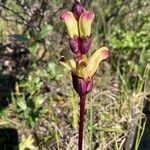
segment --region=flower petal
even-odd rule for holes
[[[70,38],[72,38],[76,35],[77,37],[79,35],[78,30],[78,25],[77,21],[74,16],[72,12],[68,11],[64,11],[60,16],[60,18],[65,24],[67,28],[68,32]]]
[[[65,50],[61,50],[60,54],[61,58],[60,59],[60,63],[65,66],[68,70],[74,73],[76,72],[76,62],[75,62],[73,57],[71,53],[69,51]]]
[[[99,63],[103,60],[108,58],[109,54],[109,49],[107,47],[103,47],[99,49],[91,56],[91,57],[88,62],[88,64],[86,69],[86,73],[87,77],[91,77],[92,79],[92,77],[95,73],[99,66]]]
[[[76,69],[77,67],[76,71],[77,69],[76,73],[77,71],[77,76],[78,76],[85,79],[85,77],[87,73],[86,72],[86,68],[88,63],[88,59],[87,59],[86,55],[82,55],[79,59],[80,60],[76,60],[77,64],[77,65]]]
[[[82,13],[79,19],[79,28],[80,36],[81,38],[86,37],[91,35],[91,25],[93,20],[95,16],[95,14],[94,13],[90,11],[85,11],[87,12]]]

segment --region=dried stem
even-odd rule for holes
[[[83,137],[83,133],[84,121],[84,117],[85,103],[86,95],[80,95],[80,115],[79,130],[79,139],[78,146],[78,150],[82,150]]]

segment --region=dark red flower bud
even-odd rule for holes
[[[82,78],[72,74],[73,84],[73,86],[76,92],[81,96],[82,95],[86,95],[87,94],[92,90],[93,86],[93,80],[92,80],[89,78],[86,79],[86,80]]]
[[[70,38],[69,41],[70,49],[71,47],[72,52],[76,54],[80,52],[80,38],[78,36],[74,36],[74,38]]]
[[[76,2],[74,2],[72,7],[72,11],[77,20],[78,20],[81,14],[82,12],[83,14],[83,9],[84,11],[82,3],[76,0],[74,1]]]
[[[91,44],[91,36],[87,36],[86,38],[82,38],[81,41],[81,53],[83,54],[87,54],[90,48]]]
[[[89,78],[87,78],[86,81],[86,85],[87,85],[86,89],[87,91],[86,92],[88,93],[92,90],[93,86],[93,80],[92,80]]]

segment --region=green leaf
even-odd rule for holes
[[[45,25],[37,35],[37,39],[40,40],[44,39],[47,35],[48,37],[48,35],[53,29],[54,28],[50,25]]]
[[[53,0],[54,5],[55,4],[59,4],[60,2],[60,0]]]
[[[25,36],[17,34],[15,34],[11,36],[16,40],[20,42],[28,43],[29,41],[29,39]]]
[[[29,28],[29,32],[30,38],[36,39],[37,35],[37,32],[35,28],[31,28],[30,30]]]
[[[35,99],[35,107],[38,108],[39,108],[44,101],[44,98],[41,96],[37,96]]]
[[[34,43],[36,42],[32,43],[31,44],[29,48],[29,51],[33,54],[35,54],[37,51],[39,46],[38,43]]]
[[[47,113],[49,110],[50,109],[45,108],[43,109],[41,109],[40,113],[43,114]]]
[[[17,102],[17,104],[22,110],[26,110],[27,108],[26,102],[25,101],[23,97],[20,97]]]

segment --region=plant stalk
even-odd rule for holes
[[[80,113],[79,128],[79,137],[78,146],[78,150],[82,150],[83,137],[83,133],[84,121],[84,117],[85,103],[86,95],[80,95]]]

